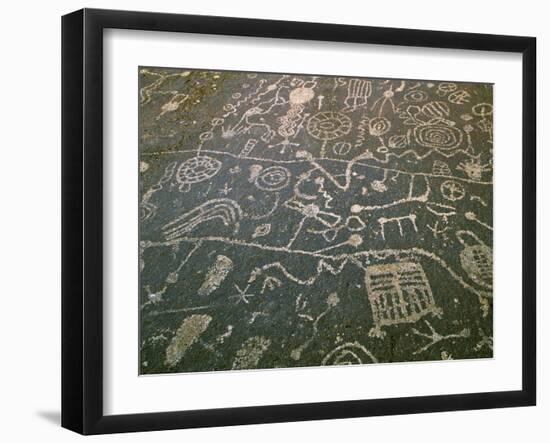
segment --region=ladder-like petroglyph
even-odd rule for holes
[[[388,264],[368,266],[366,273],[366,287],[374,321],[374,326],[368,334],[379,337],[385,335],[381,327],[404,323],[414,323],[427,314],[432,314],[438,316],[442,316],[442,310],[436,306],[431,287],[423,269],[419,264],[412,262],[400,262]]]

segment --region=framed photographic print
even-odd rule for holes
[[[536,394],[535,289],[535,72],[535,38],[199,16],[85,9],[62,17],[63,88],[63,249],[62,426],[84,434],[92,434],[535,405]]]

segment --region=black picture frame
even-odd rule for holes
[[[157,13],[83,9],[62,17],[62,426],[82,434],[95,434],[340,418],[510,407],[536,405],[536,76],[536,38],[387,28]],[[103,31],[109,28],[325,41],[522,53],[523,77],[522,164],[523,221],[522,298],[522,389],[510,391],[314,403],[118,415],[104,415],[103,408],[103,147]]]

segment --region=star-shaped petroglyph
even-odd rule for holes
[[[236,288],[237,293],[229,297],[231,298],[235,298],[237,299],[236,304],[243,302],[246,304],[250,303],[249,302],[248,298],[254,297],[256,295],[247,292],[250,286],[250,284],[249,284],[243,289],[242,289],[236,284],[234,284],[235,290]]]

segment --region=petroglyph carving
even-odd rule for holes
[[[414,135],[417,142],[424,147],[435,148],[442,151],[448,151],[458,147],[462,143],[463,133],[458,128],[445,125],[422,125],[416,127],[414,130]]]
[[[456,181],[449,180],[442,183],[440,189],[441,193],[446,200],[453,201],[462,200],[465,195],[465,191],[463,185]]]
[[[185,213],[162,227],[163,234],[167,240],[175,240],[188,233],[203,223],[217,219],[221,220],[224,225],[232,228],[235,233],[239,230],[239,222],[242,217],[242,212],[240,207],[235,201],[225,198],[208,200],[198,207]]]
[[[233,362],[232,369],[234,370],[251,369],[257,367],[260,360],[265,351],[269,348],[271,341],[264,337],[259,336],[257,337],[252,337],[246,340],[236,354]]]
[[[382,265],[375,265],[367,267],[365,279],[368,296],[373,314],[374,326],[368,334],[377,337],[383,337],[382,327],[405,323],[413,323],[429,313],[439,316],[443,313],[436,307],[431,288],[423,269],[419,264],[411,262],[402,262]]]
[[[265,236],[269,234],[271,230],[271,224],[267,223],[263,224],[256,227],[254,232],[252,236],[254,238],[261,237]]]
[[[357,342],[346,343],[337,347],[330,352],[323,358],[322,363],[323,366],[330,365],[350,365],[368,363],[377,363],[378,361],[366,348]]]
[[[416,214],[409,214],[404,216],[389,218],[382,217],[377,220],[381,228],[381,234],[383,239],[385,239],[385,225],[388,223],[395,223],[398,227],[399,233],[402,238],[404,234],[404,227],[403,222],[406,221],[413,227],[414,232],[418,232],[418,228],[416,224]]]
[[[462,104],[469,103],[471,95],[466,91],[462,90],[458,90],[451,93],[447,96],[448,101],[455,104]]]
[[[460,254],[461,265],[471,279],[480,286],[488,289],[492,289],[493,279],[493,265],[492,250],[484,243],[471,231],[457,231],[456,234],[459,241],[464,247]]]
[[[194,157],[182,163],[178,169],[176,176],[177,180],[180,184],[180,191],[187,191],[190,189],[190,185],[204,181],[211,178],[218,173],[221,167],[221,162],[206,156],[197,156],[199,157]]]
[[[391,126],[391,122],[387,118],[383,117],[378,117],[373,119],[369,123],[369,133],[373,136],[377,136],[377,137],[381,136],[385,134],[389,131]]]
[[[217,255],[215,262],[208,271],[205,279],[198,291],[198,294],[202,296],[209,295],[217,289],[225,279],[234,266],[233,261],[229,258],[223,255]]]
[[[372,86],[371,82],[367,80],[357,79],[350,79],[348,83],[347,96],[344,101],[345,107],[342,112],[352,112],[361,107],[366,106],[368,102],[368,98],[372,93]]]
[[[432,167],[432,173],[437,176],[451,176],[452,174],[450,168],[447,163],[444,162],[439,160],[435,160]]]
[[[307,129],[311,136],[317,139],[324,141],[334,140],[347,134],[350,132],[352,125],[351,119],[347,116],[341,113],[337,112],[324,111],[317,114],[310,118],[307,124]]]
[[[274,166],[266,169],[258,173],[254,180],[255,185],[260,189],[271,192],[280,190],[287,186],[289,183],[291,175],[290,171],[288,169],[281,166]]]
[[[420,348],[413,352],[413,354],[417,354],[421,353],[425,351],[434,345],[444,340],[452,339],[457,338],[466,338],[470,336],[470,330],[466,328],[461,331],[457,333],[442,335],[435,331],[431,324],[426,320],[424,322],[429,329],[431,333],[429,334],[421,332],[415,328],[412,328],[412,332],[417,335],[423,337],[427,338],[431,341],[428,344]]]
[[[492,168],[489,163],[483,164],[481,162],[480,156],[476,156],[468,159],[464,161],[460,162],[456,169],[459,170],[464,171],[469,178],[476,181],[481,181],[483,173],[491,170]]]
[[[212,319],[209,315],[203,314],[204,315],[197,314],[187,317],[181,324],[166,351],[165,360],[167,365],[172,366],[176,365],[184,355],[188,348],[189,348],[196,342],[199,337],[208,327]]]

